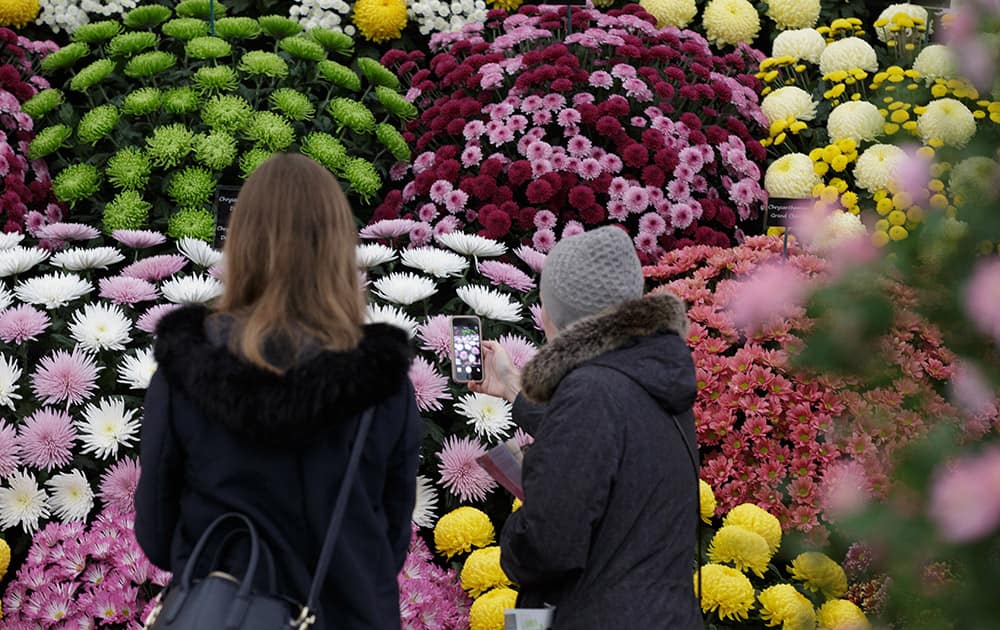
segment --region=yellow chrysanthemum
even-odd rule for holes
[[[858,606],[847,600],[835,599],[826,602],[819,608],[817,616],[819,630],[869,630],[871,626],[865,615]]]
[[[359,32],[368,40],[378,43],[401,37],[402,31],[407,23],[407,8],[405,0],[357,0],[354,6],[354,12],[353,21]]]
[[[957,61],[954,53],[951,48],[945,45],[936,44],[927,46],[921,50],[913,64],[913,70],[917,71],[928,85],[938,79],[951,79],[956,77],[957,69]]]
[[[6,575],[11,559],[11,550],[6,540],[0,539],[0,580]]]
[[[821,11],[820,0],[769,0],[767,16],[772,18],[779,29],[791,29],[810,28],[815,26]]]
[[[819,552],[805,552],[796,557],[788,567],[790,574],[796,579],[803,582],[805,587],[814,592],[822,592],[827,599],[840,597],[847,592],[847,580],[845,572],[840,565],[824,554]]]
[[[769,626],[781,626],[783,630],[814,630],[816,626],[816,614],[811,602],[793,586],[789,584],[778,584],[762,591],[758,597],[761,619]]]
[[[714,515],[717,506],[717,502],[712,489],[710,485],[703,480],[699,479],[699,501],[700,513],[702,521],[708,524]]]
[[[721,619],[746,620],[755,602],[755,592],[753,586],[744,574],[730,567],[713,563],[704,565],[701,570],[701,579],[704,591],[701,598],[701,604],[703,612],[716,612]],[[697,594],[699,579],[696,571],[693,580]]]
[[[894,145],[882,144],[877,144],[868,148],[858,159],[853,172],[857,185],[866,190],[873,193],[881,189],[888,188],[889,183],[898,167],[907,156],[904,150]]]
[[[502,9],[511,12],[517,10],[522,5],[524,0],[488,0],[488,2],[493,8]]]
[[[685,29],[697,13],[697,8],[695,0],[640,0],[639,4],[657,20],[657,26],[661,28],[672,26]]]
[[[808,92],[796,86],[785,86],[774,91],[766,96],[761,103],[761,110],[771,123],[789,118],[806,121],[815,119],[816,113],[816,103]]]
[[[960,148],[966,146],[976,132],[976,124],[975,117],[966,105],[957,100],[949,98],[942,98],[930,102],[917,121],[917,129],[926,143],[935,138],[942,141],[945,145]]]
[[[494,528],[488,516],[480,510],[467,506],[463,506],[456,509],[443,516],[438,522],[434,529],[434,538],[435,546],[439,552],[450,558],[458,553],[470,551],[474,547],[483,547],[493,544],[495,537]]]
[[[0,4],[0,26],[11,26],[15,28],[20,28],[33,21],[38,15],[40,9],[39,0],[3,0]]]
[[[831,111],[827,124],[830,141],[835,142],[846,139],[850,139],[856,142],[873,140],[882,133],[885,120],[883,116],[876,106],[868,101],[849,101],[839,105]]]
[[[876,52],[869,43],[857,37],[850,37],[833,42],[826,47],[820,57],[820,72],[825,75],[838,71],[848,72],[854,68],[858,68],[873,73],[878,70],[878,64]]]
[[[502,569],[500,563],[501,548],[497,546],[492,546],[475,550],[469,556],[464,565],[460,575],[462,587],[474,598],[492,589],[510,586],[511,582]]]
[[[746,0],[711,0],[704,9],[703,18],[703,24],[707,39],[717,45],[735,45],[742,42],[749,44],[755,39],[760,28],[759,14],[752,4]]]
[[[772,46],[772,56],[777,57],[788,56],[798,60],[807,61],[813,63],[819,63],[820,58],[827,45],[825,38],[814,28],[804,28],[785,31],[777,35]]]
[[[782,534],[781,525],[777,518],[765,510],[754,504],[744,503],[735,507],[728,513],[723,522],[724,525],[734,525],[746,528],[759,534],[767,543],[772,554],[776,552],[781,544]]]
[[[744,572],[748,570],[752,571],[759,577],[763,577],[771,557],[771,553],[767,541],[757,533],[746,528],[734,525],[725,525],[715,533],[709,546],[708,555],[711,561],[717,563],[731,563],[739,570]]]
[[[515,498],[512,503],[511,513],[515,512],[523,506],[523,502],[519,499]]]
[[[470,630],[504,630],[504,610],[516,608],[517,592],[509,588],[497,588],[486,593],[475,600],[470,608],[469,615]]]
[[[792,153],[779,158],[769,165],[765,174],[765,188],[771,197],[799,199],[811,197],[813,187],[821,181],[816,173],[812,162],[807,155],[799,153]]]

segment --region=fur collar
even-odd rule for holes
[[[281,375],[270,373],[234,356],[223,342],[212,340],[206,330],[206,319],[211,312],[203,307],[185,307],[165,315],[156,329],[155,357],[169,384],[193,402],[210,421],[219,422],[235,433],[257,442],[301,444],[341,419],[349,418],[398,392],[407,378],[412,352],[405,331],[383,324],[366,325],[360,346],[348,352],[320,352]]]
[[[665,333],[675,333],[683,337],[687,336],[688,322],[685,305],[680,299],[668,293],[661,293],[630,301],[597,315],[575,322],[542,348],[526,366],[522,374],[522,391],[526,398],[537,403],[546,403],[551,399],[558,385],[567,374],[581,364],[608,352],[621,348],[636,338]]]

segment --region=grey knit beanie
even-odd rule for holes
[[[640,263],[631,240],[624,230],[614,226],[608,226],[566,238],[555,245],[546,258],[541,276],[540,289],[542,303],[550,319],[557,329],[561,330],[578,320],[595,314],[629,300],[640,298],[643,292],[644,280]]]

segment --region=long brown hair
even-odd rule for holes
[[[225,290],[216,307],[216,312],[232,316],[234,323],[229,341],[231,349],[253,364],[280,374],[308,347],[339,351],[355,348],[362,337],[365,303],[359,284],[356,256],[357,232],[351,207],[336,178],[321,165],[300,154],[278,154],[268,159],[254,171],[241,188],[230,220],[224,251]],[[282,359],[276,359],[267,349],[276,347]]]

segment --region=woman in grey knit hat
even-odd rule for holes
[[[697,628],[703,627],[693,586],[693,564],[698,506],[695,430],[691,410],[696,392],[695,368],[686,342],[687,318],[684,303],[670,295],[642,297],[644,280],[632,241],[622,229],[610,226],[562,240],[547,257],[541,279],[542,319],[549,342],[519,374],[499,344],[485,341],[486,379],[472,389],[514,401],[514,420],[536,438],[525,454],[523,476],[525,505],[510,516],[501,533],[501,565],[509,577],[520,586],[519,608],[555,607],[554,630]]]

